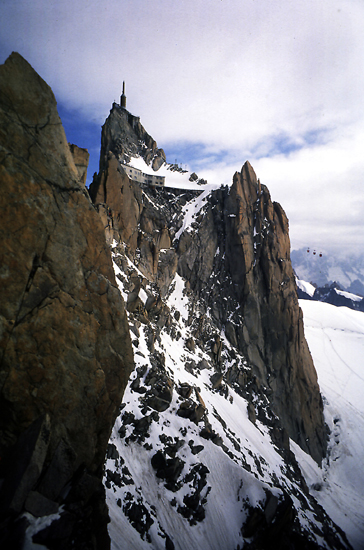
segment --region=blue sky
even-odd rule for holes
[[[69,142],[88,149],[90,156],[87,177],[87,186],[91,183],[94,173],[99,171],[99,163],[101,136],[101,128],[104,121],[90,118],[80,113],[78,109],[73,109],[66,106],[61,102],[57,101],[57,108],[65,129],[67,138]]]
[[[263,183],[269,187],[273,199],[281,203],[289,217],[292,247],[309,246],[324,250],[362,253],[364,246],[364,32],[364,3],[360,0],[255,0],[122,0],[77,0],[0,0],[0,63],[14,50],[22,54],[53,89],[68,140],[90,150],[89,180],[97,169],[101,129],[114,100],[119,101],[122,82],[126,80],[127,109],[140,117],[145,128],[165,150],[168,160],[180,162],[207,179],[213,171],[225,184],[231,182],[234,173],[248,159]]]

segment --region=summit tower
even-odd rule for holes
[[[123,85],[122,94],[120,97],[120,106],[125,109],[126,109],[126,103],[125,86],[125,81],[123,81]]]

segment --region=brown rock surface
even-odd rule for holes
[[[156,142],[144,129],[138,118],[114,103],[109,115],[102,128],[100,160],[100,171],[91,184],[89,190],[92,201],[96,205],[103,222],[106,238],[110,245],[114,239],[125,244],[125,252],[145,278],[156,284],[162,297],[166,294],[176,272],[177,264],[177,257],[173,244],[173,237],[176,230],[172,221],[180,215],[182,206],[199,192],[194,191],[174,190],[167,188],[154,189],[146,185],[141,185],[130,179],[124,169],[125,163],[130,161],[131,157],[140,155],[156,171],[165,161],[164,149],[158,149]]]
[[[293,440],[320,462],[326,451],[326,436],[321,401],[316,372],[304,336],[302,314],[298,304],[295,281],[290,259],[290,246],[287,218],[281,206],[272,202],[267,188],[258,181],[251,165],[246,161],[241,172],[234,175],[232,187],[218,190],[212,194],[208,204],[205,208],[197,230],[183,233],[178,243],[178,271],[189,283],[192,289],[208,303],[217,326],[224,330],[231,344],[235,346],[248,358],[257,384],[264,386],[270,396],[272,408]]]
[[[118,162],[114,155],[110,152],[107,167],[101,174],[100,183],[95,193],[91,188],[90,193],[95,204],[106,204],[111,213],[112,221],[112,226],[122,242],[125,242],[130,249],[133,256],[138,245],[138,226],[143,208],[142,201],[142,192],[138,185],[131,181],[123,170],[119,166]]]
[[[89,154],[87,149],[81,148],[74,144],[70,144],[70,148],[73,158],[76,167],[78,172],[80,181],[84,185],[86,185],[87,171],[89,159]]]
[[[287,218],[281,206],[272,202],[267,188],[259,183],[251,166],[247,161],[240,174],[236,174],[227,204],[226,233],[227,248],[226,253],[232,278],[237,285],[238,298],[243,308],[243,316],[246,328],[246,342],[249,359],[256,368],[263,383],[273,390],[271,396],[274,411],[281,419],[290,436],[319,462],[325,453],[326,441],[321,399],[316,373],[304,335],[302,313],[298,304],[295,279],[290,259],[290,244]]]
[[[0,175],[1,182],[0,259],[0,454],[3,458],[22,432],[44,413],[49,415],[51,430],[45,466],[49,464],[61,440],[75,454],[73,472],[82,464],[94,473],[102,464],[109,436],[133,362],[130,339],[123,302],[115,282],[110,253],[106,244],[102,225],[79,178],[57,110],[54,95],[48,86],[19,54],[13,53],[0,68]]]

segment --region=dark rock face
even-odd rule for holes
[[[148,165],[150,164],[153,170],[158,170],[166,159],[163,149],[158,149],[157,144],[153,138],[149,135],[141,124],[139,118],[134,116],[126,110],[121,108],[115,103],[114,103],[109,116],[102,128],[101,143],[100,168],[100,174],[107,167],[109,152],[121,161],[130,161],[130,155],[140,154],[145,160]],[[143,147],[139,146],[143,142]]]
[[[47,502],[63,502],[65,486],[71,481],[67,493],[70,500],[90,502],[99,491],[102,505],[103,487],[95,474],[99,475],[110,433],[133,362],[130,338],[122,299],[116,285],[109,249],[106,244],[102,224],[89,199],[73,160],[59,116],[52,91],[21,56],[13,53],[0,69],[0,167],[2,186],[0,201],[1,214],[0,357],[0,433],[1,477],[14,478],[14,486],[3,486],[11,512],[19,512],[26,501],[31,510],[47,509]],[[25,436],[27,444],[22,472],[14,472],[14,461],[19,460],[20,452],[14,444],[30,429],[43,436]],[[67,523],[71,536],[74,531],[72,523],[82,522],[82,514]]]
[[[271,201],[267,188],[259,183],[251,166],[247,161],[240,172],[235,174],[231,189],[219,190],[212,194],[197,231],[182,234],[178,247],[179,262],[178,267],[179,273],[190,282],[191,288],[204,298],[210,306],[213,317],[233,345],[246,354],[259,381],[268,390],[274,413],[279,416],[283,426],[294,440],[319,462],[326,452],[326,438],[321,401],[315,368],[304,337],[302,315],[298,305],[295,280],[289,256],[290,248],[287,218],[281,206]]]
[[[273,390],[271,395],[273,410],[281,419],[290,436],[319,462],[326,450],[326,442],[321,399],[317,382],[317,377],[304,335],[302,313],[298,305],[294,275],[290,260],[290,246],[287,217],[279,203],[272,203],[267,188],[260,185],[251,166],[246,162],[240,175],[235,175],[228,203],[227,252],[228,261],[233,281],[239,281],[238,301],[242,306],[247,336],[246,340],[248,357],[258,369],[261,381]],[[230,218],[229,212],[234,212],[237,218]]]

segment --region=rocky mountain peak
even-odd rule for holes
[[[107,239],[111,245],[119,287],[125,298],[137,367],[128,387],[125,403],[110,443],[105,478],[108,494],[143,540],[159,547],[180,547],[172,526],[180,525],[180,514],[184,518],[183,537],[190,537],[188,527],[208,520],[209,494],[215,479],[213,447],[218,447],[227,459],[247,472],[253,471],[246,458],[250,451],[230,428],[228,408],[240,397],[246,405],[240,421],[247,431],[246,420],[258,431],[263,424],[269,431],[271,439],[288,466],[290,482],[306,487],[290,449],[290,439],[296,442],[320,464],[326,450],[326,430],[323,417],[323,408],[315,370],[305,339],[290,256],[289,225],[283,207],[272,201],[267,187],[260,182],[248,161],[233,177],[232,185],[198,190],[191,180],[179,189],[168,185],[157,187],[139,183],[128,173],[116,147],[109,141],[108,160],[91,189],[91,196],[104,222]],[[157,479],[163,502],[161,516],[150,504],[154,493],[138,486],[140,479],[132,459],[136,451],[147,475]],[[255,508],[242,532],[244,537],[254,536],[258,548],[269,539],[269,529],[254,526]],[[278,502],[294,516],[289,499],[285,496]],[[279,526],[275,543],[278,548],[285,535]],[[165,513],[173,515],[169,530],[163,519]],[[256,458],[258,478],[265,468]],[[211,548],[222,547],[218,539],[209,541]],[[103,135],[111,135],[108,119],[103,130]],[[158,526],[160,539],[153,536],[153,524]],[[116,531],[120,515],[116,511],[113,519]],[[275,500],[268,492],[264,507]],[[332,545],[340,549],[340,543],[333,534]],[[127,160],[131,166],[138,155]],[[142,515],[146,521],[140,523],[136,518]],[[219,466],[225,462],[220,454]],[[119,151],[124,147],[120,138]]]
[[[289,435],[318,461],[325,455],[326,441],[321,399],[315,371],[303,332],[302,316],[298,304],[295,279],[290,260],[290,245],[288,220],[281,206],[272,201],[267,187],[261,184],[249,162],[244,163],[240,173],[235,173],[231,187],[226,186],[206,194],[192,224],[183,231],[183,213],[188,198],[197,204],[203,195],[197,192],[194,198],[188,196],[188,191],[177,193],[168,187],[161,189],[142,188],[127,176],[123,168],[123,154],[127,150],[137,155],[137,142],[131,131],[131,125],[125,123],[125,114],[115,105],[103,128],[103,142],[102,157],[109,148],[108,162],[99,175],[99,183],[91,187],[91,196],[101,212],[106,207],[111,217],[107,231],[111,242],[110,230],[112,225],[112,237],[123,243],[128,258],[136,264],[146,280],[157,285],[159,300],[166,296],[176,272],[181,275],[194,295],[193,301],[203,301],[204,314],[210,313],[218,331],[224,333],[230,341],[248,360],[253,373],[268,390],[272,408]],[[149,144],[156,142],[149,137]],[[123,123],[117,123],[124,116]]]
[[[133,115],[125,109],[114,103],[107,119],[102,128],[101,141],[100,168],[101,173],[107,165],[108,156],[110,151],[121,162],[129,162],[131,156],[139,155],[143,157],[148,165],[150,164],[153,170],[157,170],[166,161],[163,149],[158,149],[157,144],[153,138],[149,135],[141,124],[139,117]]]

